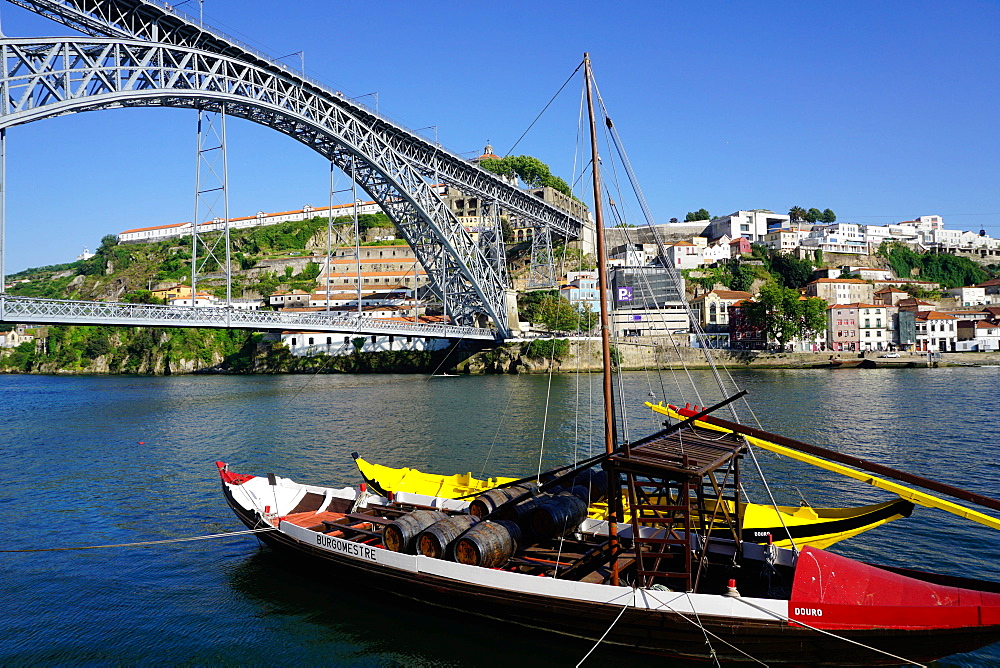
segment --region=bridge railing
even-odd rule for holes
[[[293,312],[246,310],[222,306],[171,306],[114,302],[100,302],[48,299],[0,295],[0,321],[13,322],[39,322],[73,324],[103,324],[129,326],[137,325],[158,326],[282,330],[293,329],[352,332],[360,334],[412,335],[433,338],[493,339],[495,332],[478,328],[449,325],[439,325],[353,316],[340,316],[322,312]]]

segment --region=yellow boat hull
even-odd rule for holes
[[[863,532],[899,518],[909,516],[914,505],[900,498],[878,504],[853,508],[826,508],[771,506],[756,504],[741,504],[743,539],[766,544],[770,539],[776,546],[800,548],[807,545],[822,549]],[[355,461],[365,481],[380,493],[406,492],[446,498],[457,498],[477,494],[515,480],[511,477],[496,477],[483,480],[475,478],[470,473],[447,476],[422,472],[411,468],[393,468],[368,462],[357,456]],[[589,517],[602,520],[607,518],[607,503],[595,503],[589,507]],[[727,511],[732,512],[732,504],[727,502]],[[626,522],[631,519],[626,508]]]

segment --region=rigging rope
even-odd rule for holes
[[[262,528],[217,534],[172,539],[101,545],[24,549],[8,549],[0,550],[0,553],[23,553],[85,550],[106,548],[129,547],[141,547],[203,540],[248,535],[278,530],[274,527]]]
[[[659,603],[667,609],[689,623],[701,629],[706,634],[721,642],[754,662],[767,667],[767,664],[749,654],[708,629],[701,623],[699,617],[697,621],[691,620],[688,616],[676,609],[653,594],[653,590],[645,589],[643,594],[651,598]]]
[[[635,605],[636,590],[632,589],[632,603],[624,606],[615,619],[601,637],[580,661],[576,664],[576,668],[579,668],[604,640],[623,615],[626,610]]]
[[[831,632],[820,628],[814,627],[799,620],[793,620],[786,616],[781,615],[773,611],[750,602],[741,597],[734,597],[734,599],[756,609],[771,615],[779,620],[792,623],[822,634],[847,642],[900,661],[905,664],[911,664],[923,668],[927,668],[927,666],[916,661],[899,656],[880,649]]]
[[[609,147],[614,147],[626,173],[657,247],[662,266],[677,287],[678,296],[686,312],[690,313],[691,309],[681,288],[681,280],[674,268],[668,261],[663,243],[654,226],[654,221],[616,129],[608,114],[595,80],[594,85],[597,92],[597,99],[605,120],[605,137]],[[705,334],[698,322],[694,321],[692,327],[701,345],[705,358],[709,365],[723,396],[727,396],[727,388],[708,346]],[[772,506],[778,510],[776,501],[754,451],[749,442],[743,439]],[[671,331],[667,328],[667,335],[675,349],[699,402],[704,403],[685,363]],[[778,515],[782,525],[792,544],[793,550],[797,550],[780,511]],[[613,181],[619,193],[621,192],[613,160],[611,162]],[[748,402],[744,397],[743,402],[755,422],[761,426]],[[730,404],[729,409],[735,421],[741,422],[734,405]],[[733,387],[739,387],[727,368],[725,373]],[[627,241],[629,238],[629,227],[624,227]],[[625,416],[623,407],[623,421]]]
[[[581,68],[583,66],[583,62],[581,62],[562,85],[553,96],[538,115],[510,149],[505,153],[505,157],[509,155],[524,138],[539,119]]]

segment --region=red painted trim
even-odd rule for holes
[[[835,629],[944,629],[997,624],[1000,619],[1000,594],[936,584],[898,574],[807,546],[798,557],[789,606],[789,618],[818,628]]]
[[[227,484],[240,485],[254,478],[256,476],[244,474],[237,474],[229,471],[228,466],[225,462],[215,461],[216,465],[219,471],[222,481]]]

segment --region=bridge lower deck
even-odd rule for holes
[[[161,305],[41,299],[0,295],[0,322],[44,324],[181,327],[240,329],[259,331],[285,331],[289,330],[369,335],[386,335],[490,341],[498,339],[496,330],[450,325],[439,325],[352,316],[335,316],[320,312],[253,311],[214,306],[165,306]]]

